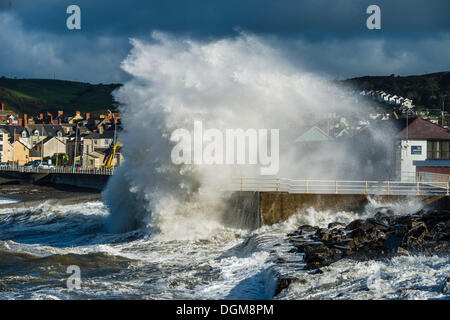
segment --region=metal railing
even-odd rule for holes
[[[79,174],[102,175],[114,175],[114,168],[108,169],[104,168],[100,168],[96,169],[95,168],[89,169],[84,168],[68,167],[61,167],[61,166],[49,168],[50,169],[45,169],[41,167],[35,167],[27,166],[27,167],[15,165],[0,165],[0,171],[9,171],[27,173],[50,173],[73,174]]]
[[[354,194],[377,195],[449,195],[449,182],[412,182],[390,181],[356,181],[334,180],[298,180],[282,178],[265,178],[243,177],[232,178],[230,185],[229,191],[245,191],[280,192],[307,194]]]

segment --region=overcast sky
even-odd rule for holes
[[[450,0],[341,0],[337,1],[309,0],[276,1],[272,0],[183,0],[179,1],[163,0],[140,1],[136,0],[0,0],[0,76],[27,78],[49,78],[108,83],[125,81],[128,77],[119,67],[131,48],[129,38],[150,39],[151,32],[157,30],[180,36],[207,41],[225,37],[235,37],[240,31],[256,34],[284,52],[287,58],[307,69],[337,79],[364,75],[419,74],[450,70]],[[71,4],[77,4],[81,9],[81,30],[71,31],[66,28],[66,7]],[[367,30],[366,25],[366,7],[375,3],[381,7],[381,30]]]

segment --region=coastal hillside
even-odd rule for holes
[[[112,95],[113,91],[122,85],[120,84],[94,84],[79,82],[44,79],[14,79],[3,77],[0,80],[0,101],[4,103],[7,109],[19,113],[27,113],[31,114],[40,112],[41,110],[50,111],[59,110],[72,111],[79,110],[83,112],[103,112],[108,109],[114,108],[115,102]]]
[[[49,111],[61,110],[72,111],[79,110],[83,112],[101,113],[111,108],[115,109],[115,103],[112,92],[122,84],[94,84],[61,80],[41,79],[15,79],[0,77],[0,102],[5,103],[7,109],[19,113],[37,114],[42,110]],[[339,81],[360,90],[380,90],[412,99],[418,108],[440,109],[444,105],[446,110],[450,111],[450,71],[422,75],[406,76],[365,76]]]
[[[412,99],[417,107],[424,107],[432,109],[440,109],[445,101],[445,110],[450,111],[450,72],[440,72],[431,74],[407,76],[367,76],[343,80],[344,83],[349,84],[359,90],[382,90],[388,93],[398,95]]]

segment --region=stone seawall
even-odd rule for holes
[[[103,190],[106,185],[108,181],[110,176],[104,175],[77,174],[63,174],[53,173],[48,176],[49,182],[54,184],[67,185],[74,186],[82,188],[87,188],[99,190]]]
[[[87,188],[102,191],[106,185],[109,179],[109,175],[86,174],[76,173],[60,173],[44,172],[40,173],[28,172],[2,171],[4,172],[0,172],[0,176],[9,178],[18,179],[29,183],[42,184],[47,184],[64,185],[77,187],[82,188]]]
[[[290,216],[297,212],[311,207],[318,211],[330,210],[335,211],[343,211],[362,212],[368,203],[368,196],[364,195],[340,194],[292,194],[284,192],[261,192],[259,208],[261,216],[262,225],[270,225],[285,220]],[[380,203],[388,203],[404,201],[414,198],[419,198],[425,207],[436,209],[449,209],[449,199],[445,196],[412,196],[390,195],[378,195],[370,197]]]
[[[330,210],[335,212],[342,211],[363,212],[369,201],[368,196],[364,195],[340,194],[293,194],[285,192],[234,192],[229,203],[226,219],[228,223],[238,227],[243,226],[249,227],[253,229],[263,225],[271,225],[285,220],[298,211],[313,208],[318,211]],[[445,196],[410,196],[388,195],[379,195],[370,197],[379,203],[390,203],[406,201],[418,197],[425,207],[429,209],[439,209],[446,210],[450,209],[449,197]]]

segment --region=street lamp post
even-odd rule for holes
[[[78,127],[78,123],[76,123],[76,136],[74,150],[73,166],[74,169],[75,167],[76,155],[77,143],[77,139]]]

